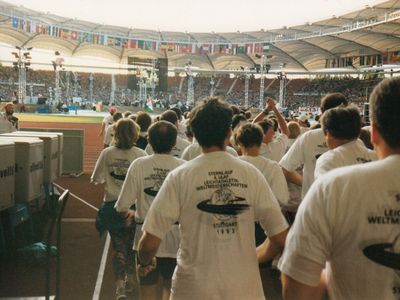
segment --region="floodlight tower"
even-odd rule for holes
[[[140,102],[144,107],[147,102],[147,85],[146,81],[148,77],[147,75],[147,71],[138,69],[136,74],[139,76],[138,84],[139,86],[139,100]]]
[[[285,107],[286,103],[285,103],[286,85],[286,80],[287,78],[285,73],[283,72],[279,72],[278,75],[277,79],[278,79],[280,83],[279,98],[279,104],[281,108]]]
[[[214,75],[212,75],[210,82],[210,97],[213,97],[214,96],[215,88],[215,84]]]
[[[263,110],[264,106],[264,84],[265,76],[264,78],[266,63],[266,57],[264,54],[260,56],[259,54],[256,54],[256,57],[261,59],[260,68],[260,84],[259,103],[259,109],[262,110]],[[267,71],[268,73],[268,70]]]
[[[93,73],[90,73],[89,78],[89,99],[92,104],[93,102],[93,84],[94,78]]]
[[[194,106],[194,82],[192,69],[192,65],[191,61],[188,61],[185,68],[186,74],[188,78],[188,83],[187,100],[186,104],[190,107]]]
[[[152,60],[152,64],[150,76],[150,81],[152,93],[152,99],[156,98],[155,97],[155,89],[157,82],[158,84],[158,79],[155,69],[156,71],[156,60]]]
[[[245,100],[244,104],[245,108],[248,108],[249,106],[249,87],[250,71],[248,67],[246,67],[245,69],[244,67],[245,75]]]
[[[63,63],[64,65],[64,58],[60,57],[60,53],[59,51],[55,51],[55,59],[52,63],[55,73],[55,80],[54,95],[54,99],[57,104],[61,102],[61,97],[60,78],[60,68],[61,70]]]
[[[17,61],[12,63],[18,70],[18,102],[22,104],[23,106],[26,96],[26,70],[30,63],[31,56],[29,51],[33,49],[31,48],[32,47],[24,49],[26,48],[16,46],[17,51],[19,52],[12,52]]]
[[[67,102],[69,98],[70,100],[70,77],[71,73],[70,72],[66,72],[65,74],[66,78],[66,90],[65,94],[66,100]]]

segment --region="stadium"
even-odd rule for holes
[[[105,192],[104,185],[89,184],[103,147],[114,142],[102,140],[106,135],[105,119],[115,111],[130,114],[136,119],[144,111],[157,120],[165,113],[177,108],[185,120],[190,111],[206,97],[219,97],[236,109],[245,120],[256,120],[264,112],[278,114],[267,102],[270,97],[276,100],[276,107],[288,123],[300,120],[312,125],[318,121],[323,99],[333,93],[339,93],[358,109],[364,125],[370,125],[368,101],[375,86],[387,78],[396,78],[400,72],[400,0],[383,1],[327,19],[273,29],[228,32],[168,31],[110,25],[36,10],[0,0],[0,110],[6,119],[8,106],[13,105],[11,122],[18,131],[4,129],[0,121],[0,256],[2,267],[0,271],[0,299],[38,299],[45,294],[56,295],[54,299],[115,299],[115,284],[113,276],[113,242],[108,234],[99,237],[95,225]],[[260,268],[265,299],[283,299],[278,268],[268,265]],[[68,205],[57,215],[57,199],[66,190],[70,191]],[[22,165],[21,158],[26,166],[27,178],[18,177],[18,164]],[[116,299],[141,299],[136,285],[133,293]],[[46,240],[48,236],[61,237],[62,245]],[[64,232],[49,232],[56,221]],[[41,179],[31,180],[37,170],[42,168]],[[276,128],[283,132],[278,118],[272,118]],[[181,131],[177,133],[189,139],[190,130]],[[39,147],[43,157],[35,161]],[[55,245],[52,255],[46,244]]]

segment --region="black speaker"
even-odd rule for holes
[[[37,104],[41,105],[46,104],[47,98],[45,97],[38,97],[38,101]]]
[[[139,87],[137,83],[138,83],[136,75],[130,75],[132,74],[128,75],[127,79],[127,83],[128,89],[130,89],[132,92],[133,90],[138,91],[139,89]]]
[[[158,91],[162,91],[166,92],[168,89],[168,59],[166,58],[159,58],[157,62],[159,71],[158,76],[159,81],[157,89]]]

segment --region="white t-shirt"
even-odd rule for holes
[[[281,168],[277,162],[267,159],[261,156],[248,156],[244,155],[239,158],[248,162],[254,166],[262,173],[279,203],[283,207],[287,205],[289,197],[288,188],[285,177]]]
[[[180,138],[182,137],[177,136],[177,139],[176,144],[173,148],[170,155],[180,158],[183,152],[190,144],[187,140]],[[151,145],[148,143],[145,149],[146,153],[149,155],[154,154],[154,150],[153,150]]]
[[[113,126],[111,125],[109,126],[107,126],[107,128],[105,132],[104,139],[104,144],[110,146],[112,142],[113,134]]]
[[[278,134],[277,136],[273,138],[273,140],[269,143],[268,144],[262,143],[260,149],[260,155],[266,158],[274,161],[279,162],[284,155],[288,146],[288,139],[287,135],[283,134]]]
[[[377,160],[377,157],[375,152],[366,148],[364,144],[361,140],[358,139],[342,145],[334,149],[329,150],[320,156],[317,160],[314,175],[315,179],[329,171],[334,169],[340,167],[364,163],[372,161]]]
[[[146,216],[150,206],[169,172],[185,162],[185,161],[167,154],[155,154],[148,156],[139,158],[134,161],[129,168],[126,179],[123,185],[115,207],[118,212],[128,211],[133,204],[136,204],[135,219],[137,223],[133,249],[138,251],[138,243],[142,235],[140,223],[142,223]],[[174,225],[170,232],[168,232],[165,238],[162,242],[156,254],[157,257],[176,257],[177,251],[179,247],[179,230],[177,225]]]
[[[296,141],[280,161],[279,164],[284,168],[289,171],[294,171],[300,166],[304,163],[303,170],[302,198],[304,196],[310,187],[314,180],[314,171],[317,158],[321,155],[328,150],[325,140],[323,130],[319,128],[307,132],[298,137]]]
[[[104,201],[116,201],[120,192],[121,188],[126,176],[129,167],[132,161],[139,157],[148,155],[144,151],[136,147],[132,147],[131,149],[120,149],[114,146],[112,146],[104,149],[101,153],[97,161],[91,178],[91,182],[100,183],[105,183],[104,192],[105,190]]]
[[[14,124],[8,120],[6,115],[4,114],[0,114],[0,134],[5,133],[10,133],[16,131],[17,131],[17,126],[18,125]]]
[[[280,270],[294,279],[304,284],[312,286],[318,285],[320,272],[326,266],[329,298],[337,300],[359,299],[368,300],[384,299],[389,300],[399,300],[400,282],[399,269],[400,255],[400,155],[392,155],[381,161],[377,161],[366,164],[350,166],[336,169],[320,177],[313,185],[300,206],[293,226],[289,232],[286,242],[285,250],[279,264]]]
[[[178,136],[185,140],[187,140],[186,133],[185,134],[186,130],[186,127],[183,122],[179,122],[178,125]]]
[[[106,134],[107,136],[107,130],[114,122],[113,116],[112,115],[108,115],[103,118],[102,124],[105,124],[104,131],[103,140],[103,144],[110,145],[109,144],[109,143],[107,144],[107,139]],[[111,142],[111,139],[108,140]]]
[[[203,153],[202,150],[201,146],[197,143],[199,142],[195,142],[191,144],[182,152],[181,158],[187,161],[189,161],[195,158]],[[235,149],[229,146],[226,147],[226,152],[236,157],[238,157],[238,155]]]
[[[230,155],[225,151],[218,151],[202,155],[170,172],[161,188],[148,213],[143,226],[144,230],[162,239],[173,224],[178,221],[180,225],[181,241],[177,259],[177,267],[174,272],[170,299],[202,299],[265,299],[260,278],[255,249],[254,222],[258,220],[270,237],[280,233],[288,227],[282,215],[277,201],[262,174],[253,166]]]

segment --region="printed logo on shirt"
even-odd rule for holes
[[[122,186],[124,180],[125,180],[128,168],[129,168],[130,162],[130,161],[123,159],[115,159],[117,160],[113,161],[110,167],[111,171],[110,169],[109,175],[114,179],[114,183],[120,186]]]
[[[361,157],[357,157],[356,159],[357,163],[361,163],[360,164],[371,162],[373,160],[366,159]]]
[[[149,196],[154,197],[156,196],[160,188],[166,177],[170,171],[170,169],[157,168],[153,168],[153,172],[148,176],[144,178],[146,185],[148,185],[149,180],[151,185],[144,189],[144,193]]]
[[[245,198],[236,196],[230,188],[232,187],[247,188],[247,184],[242,183],[237,179],[232,177],[233,171],[229,170],[230,171],[213,171],[208,173],[210,178],[204,181],[203,185],[196,188],[197,191],[211,189],[215,191],[211,195],[210,199],[205,199],[197,204],[197,208],[202,211],[208,213],[213,214],[215,220],[213,226],[218,236],[223,237],[228,237],[229,235],[236,234],[237,230],[237,216],[250,208],[250,207]]]
[[[398,278],[400,279],[400,233],[392,243],[383,243],[373,244],[366,247],[363,250],[364,255],[369,259],[380,265],[393,269]]]

